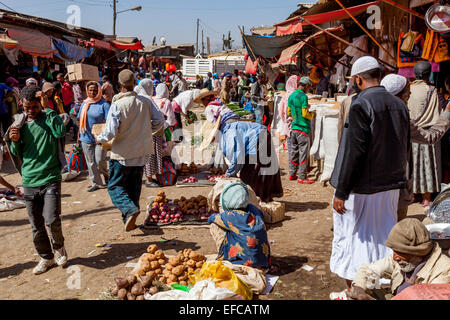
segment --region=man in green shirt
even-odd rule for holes
[[[312,184],[314,181],[307,180],[306,174],[306,170],[308,162],[309,150],[310,146],[309,135],[311,131],[310,120],[314,118],[314,113],[311,113],[307,110],[309,109],[308,98],[306,94],[310,89],[312,85],[312,80],[308,77],[302,77],[299,82],[299,87],[290,96],[288,100],[288,116],[292,119],[290,140],[291,146],[289,154],[289,180],[296,180],[302,184]]]
[[[65,249],[60,216],[61,212],[61,162],[59,158],[58,144],[60,139],[65,137],[66,131],[63,121],[57,113],[49,108],[47,96],[40,91],[39,87],[33,85],[24,88],[21,93],[21,97],[25,114],[18,115],[7,136],[11,141],[9,146],[12,157],[16,159],[17,168],[22,175],[24,190],[24,196],[30,223],[32,227],[34,245],[41,259],[39,263],[33,270],[33,274],[40,274],[56,263],[61,266],[65,265],[67,261],[67,254]],[[50,239],[47,233],[46,226],[49,228],[51,235]]]

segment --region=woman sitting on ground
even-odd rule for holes
[[[224,211],[210,216],[208,221],[211,225],[210,230],[219,252],[218,259],[227,260],[234,264],[244,265],[256,268],[269,268],[271,263],[270,260],[270,248],[267,233],[263,219],[263,213],[249,202],[250,193],[246,184],[239,182],[227,184],[222,192],[220,199],[221,206]]]
[[[86,90],[88,98],[84,101],[80,108],[78,115],[80,126],[79,136],[86,161],[91,182],[91,186],[88,188],[88,192],[92,192],[100,189],[103,185],[101,175],[103,175],[106,185],[108,182],[108,173],[106,159],[106,151],[102,149],[101,145],[96,143],[96,140],[92,133],[92,125],[105,123],[107,118],[110,106],[109,103],[102,99],[102,90],[100,84],[94,81],[90,81],[86,86]]]

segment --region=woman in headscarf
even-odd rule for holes
[[[197,98],[195,102],[203,104],[206,108],[205,115],[208,121],[216,124],[221,134],[221,138],[220,142],[222,152],[231,163],[226,173],[226,177],[236,177],[239,172],[242,181],[246,184],[252,187],[256,194],[265,202],[273,201],[273,197],[282,197],[283,191],[278,160],[270,134],[265,126],[256,123],[239,121],[240,117],[234,113],[225,105],[219,100],[214,97],[217,93],[204,89]],[[202,144],[201,149],[207,147],[207,145]],[[206,142],[211,137],[206,137]]]
[[[134,90],[138,95],[143,96],[147,98],[151,101],[152,109],[152,117],[157,114],[161,115],[157,118],[160,120],[152,120],[152,128],[161,128],[158,130],[153,132],[153,139],[154,153],[150,156],[149,156],[145,165],[144,172],[148,182],[145,183],[146,187],[160,187],[157,183],[153,181],[153,175],[157,175],[162,173],[163,163],[163,150],[165,146],[164,128],[164,124],[165,120],[163,115],[152,98],[153,94],[153,81],[149,79],[143,79],[138,86],[136,86]],[[159,122],[162,122],[162,126],[159,125]]]
[[[106,151],[102,149],[101,145],[96,143],[96,140],[92,133],[92,125],[105,123],[108,115],[110,106],[109,103],[102,99],[102,90],[100,84],[94,81],[90,81],[86,86],[87,98],[82,104],[78,113],[79,123],[79,137],[88,168],[89,176],[92,185],[88,188],[88,192],[92,192],[100,189],[103,185],[101,175],[103,175],[106,185],[108,181],[108,174],[106,160]]]
[[[280,126],[278,130],[279,136],[286,136],[287,142],[288,152],[290,152],[290,142],[291,124],[289,121],[289,117],[287,113],[288,105],[289,98],[294,91],[297,90],[298,86],[299,77],[297,75],[293,75],[287,80],[286,85],[286,92],[280,104],[279,111],[281,121]]]
[[[232,87],[233,86],[231,81],[232,77],[231,73],[227,73],[224,75],[224,79],[221,86],[220,96],[220,100],[225,104],[229,104],[230,102],[230,94]]]
[[[411,142],[419,144],[428,145],[436,144],[450,127],[450,106],[447,106],[446,110],[436,123],[436,124],[426,129],[418,126],[414,120],[411,120],[410,129]],[[385,87],[387,91],[396,96],[406,103],[407,103],[410,97],[410,85],[407,79],[400,75],[394,74],[390,74],[383,78],[380,85]],[[408,207],[412,202],[413,194],[413,180],[411,174],[408,183],[407,189],[401,189],[400,194],[397,214],[399,221],[407,217]],[[412,154],[408,155],[409,163],[408,167],[411,172],[412,169],[410,164],[413,163]]]
[[[431,64],[427,61],[420,61],[415,65],[414,70],[416,79],[411,85],[411,95],[408,101],[408,107],[411,119],[415,121],[417,125],[422,128],[427,128],[436,124],[442,111],[444,103],[440,101],[440,97],[437,88],[429,84],[429,79],[431,75]],[[430,146],[413,143],[412,147],[413,153],[413,192],[416,194],[423,194],[423,199],[422,206],[425,207],[429,206],[431,201],[431,193],[440,192],[441,176],[441,151],[440,144]]]
[[[172,108],[175,114],[177,122],[176,129],[182,129],[182,117],[184,117],[190,124],[194,122],[188,117],[189,110],[194,106],[194,101],[201,91],[198,89],[191,90],[185,91],[180,94],[173,99],[172,104]],[[183,138],[182,132],[178,132],[177,134],[178,140],[174,142],[182,142]]]
[[[221,90],[221,83],[219,77],[219,75],[217,74],[213,74],[213,91],[215,91],[220,92]]]
[[[234,264],[249,266],[255,268],[269,268],[271,263],[270,258],[270,247],[262,213],[259,209],[249,203],[249,191],[246,184],[239,182],[227,184],[222,192],[220,199],[221,206],[224,211],[222,213],[211,215],[208,220],[211,225],[210,230],[219,252],[217,258],[229,261]]]
[[[156,88],[156,95],[153,99],[160,112],[164,115],[165,120],[168,127],[172,127],[176,125],[177,121],[175,117],[175,114],[173,110],[171,101],[169,99],[169,89],[165,83],[160,83]]]

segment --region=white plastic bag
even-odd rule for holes
[[[183,291],[177,290],[172,290],[158,293],[154,295],[145,294],[144,296],[145,300],[243,300],[242,297],[227,289],[217,287],[212,280],[203,280],[196,283],[189,293]]]

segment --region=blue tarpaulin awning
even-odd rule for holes
[[[66,41],[52,38],[51,44],[53,49],[57,51],[54,55],[59,58],[68,62],[77,62],[85,58],[89,57],[92,53],[94,49],[92,48],[85,48],[78,46]]]

